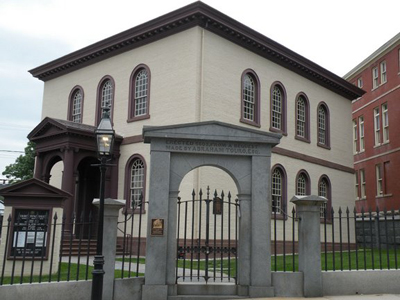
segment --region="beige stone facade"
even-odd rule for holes
[[[310,194],[318,194],[319,179],[324,175],[329,179],[330,203],[334,209],[353,206],[353,176],[351,100],[362,92],[337,76],[247,28],[244,34],[235,29],[242,26],[229,19],[227,27],[234,28],[237,35],[241,34],[243,42],[232,41],[204,25],[191,27],[122,52],[97,61],[45,79],[42,116],[59,119],[67,119],[70,99],[74,87],[79,86],[83,92],[83,124],[96,126],[96,106],[98,87],[104,76],[111,76],[115,84],[112,118],[116,133],[123,137],[118,165],[118,199],[124,199],[126,165],[133,154],[140,154],[146,162],[147,184],[150,176],[149,168],[150,156],[149,145],[139,142],[143,126],[157,126],[214,120],[264,131],[270,131],[271,105],[271,87],[278,82],[283,86],[286,93],[286,107],[284,111],[286,122],[286,132],[272,154],[272,166],[279,164],[285,169],[285,195],[288,213],[292,210],[291,197],[296,194],[296,178],[300,170],[305,170],[309,175]],[[128,113],[132,72],[140,65],[145,65],[150,72],[149,99],[149,118],[128,123]],[[188,199],[193,188],[229,189],[235,194],[234,182],[220,171],[214,173],[210,167],[192,171],[185,179],[179,196]],[[242,74],[249,69],[258,77],[260,126],[254,126],[241,122],[242,96]],[[309,107],[309,143],[296,138],[296,99],[300,92],[307,96]],[[318,146],[318,106],[322,102],[329,110],[329,148]],[[261,54],[263,43],[271,43],[282,58],[268,58]],[[259,44],[258,49],[252,50],[246,44]],[[287,60],[293,67],[284,65]]]

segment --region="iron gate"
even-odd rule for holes
[[[198,199],[196,199],[196,194],[193,189],[191,200],[182,201],[178,197],[177,246],[176,273],[176,282],[197,281],[206,283],[210,280],[222,282],[232,282],[237,283],[237,265],[238,255],[237,251],[238,245],[238,230],[239,204],[237,199],[233,201],[230,192],[225,196],[223,190],[219,196],[216,190],[212,199],[210,199],[210,188],[208,186],[205,199],[201,188],[198,194]]]

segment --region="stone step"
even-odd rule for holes
[[[209,295],[216,296],[220,295],[221,296],[237,296],[237,286],[233,284],[206,284],[177,284],[177,294],[181,296],[190,295],[198,295],[205,296]]]
[[[248,299],[248,297],[244,297],[233,295],[178,295],[176,296],[168,296],[168,300],[229,300],[244,299]]]

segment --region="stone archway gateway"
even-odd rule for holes
[[[234,293],[241,296],[266,297],[275,295],[271,283],[270,256],[270,170],[271,148],[279,143],[280,135],[232,125],[215,121],[204,122],[158,127],[144,127],[143,132],[144,142],[151,144],[150,182],[146,260],[146,278],[142,296],[144,300],[163,300],[180,293],[176,284],[175,263],[177,248],[176,238],[177,216],[176,200],[179,194],[179,186],[185,175],[193,169],[203,166],[212,166],[222,169],[231,176],[237,187],[240,206],[238,261],[238,283]],[[198,293],[209,293],[205,285],[196,289]]]

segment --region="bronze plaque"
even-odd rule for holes
[[[154,236],[163,236],[164,234],[164,219],[152,219],[151,228],[151,235]]]

